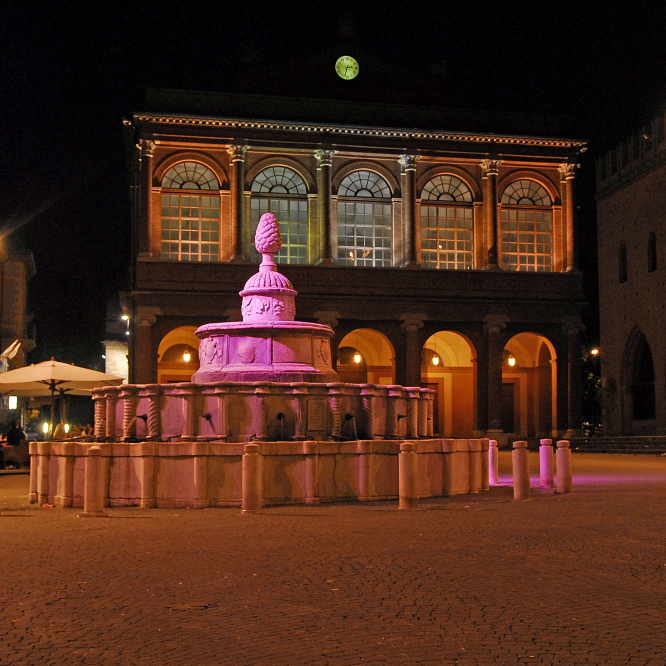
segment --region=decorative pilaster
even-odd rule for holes
[[[318,204],[320,240],[320,256],[317,263],[320,265],[335,265],[332,252],[333,244],[332,236],[331,211],[331,177],[333,156],[338,152],[334,150],[326,150],[318,149],[313,152],[318,164],[317,168],[318,176],[318,192],[319,200]]]
[[[404,261],[403,268],[419,268],[420,266],[417,260],[416,204],[416,163],[420,156],[416,155],[405,155],[400,156],[398,160],[402,168],[402,212],[405,243]]]
[[[236,263],[244,263],[246,260],[244,242],[244,181],[245,163],[247,151],[247,146],[239,145],[231,145],[226,149],[230,156],[231,166],[231,194],[232,208],[231,215],[233,223],[232,230],[232,239],[233,255],[230,261]]]
[[[138,253],[139,257],[152,257],[150,240],[152,184],[153,158],[155,147],[155,141],[145,139],[141,139],[138,145],[139,149],[140,187],[138,231]]]
[[[566,237],[566,263],[565,270],[568,272],[577,272],[577,252],[574,219],[573,182],[575,175],[575,169],[579,166],[574,163],[566,163],[559,166],[561,190],[563,196],[564,202]]]
[[[502,160],[494,159],[483,159],[481,163],[483,178],[487,180],[486,203],[488,210],[486,220],[489,230],[487,262],[486,270],[499,270],[499,236],[498,213],[498,197],[497,182],[499,166]]]
[[[501,332],[506,326],[506,317],[499,315],[487,315],[485,319],[485,327],[488,338],[488,429],[489,437],[497,439],[503,434],[502,425],[502,367],[503,347],[501,339]]]

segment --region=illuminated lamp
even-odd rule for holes
[[[8,401],[8,408],[11,410],[16,410],[18,405],[17,398],[17,396],[9,396]]]
[[[122,315],[121,318],[123,321],[127,321],[129,320],[129,316],[127,315]]]
[[[183,354],[183,359],[185,363],[189,362],[191,358],[191,354],[186,350]]]
[[[359,352],[357,351],[356,351],[353,357],[354,362],[358,364],[359,363],[361,362],[362,358]]]
[[[437,355],[433,355],[432,358],[432,364],[435,366],[439,365],[440,359],[441,358]]]
[[[507,358],[508,365],[512,367],[515,366],[516,362],[516,360],[514,356],[513,355],[509,355],[508,360]]]
[[[593,348],[590,352],[591,355],[595,356],[599,354],[599,349],[597,348]]]
[[[68,433],[70,429],[70,425],[69,424],[65,424],[64,427],[65,433]]]
[[[44,422],[42,426],[42,427],[44,434],[47,434],[49,431],[49,424],[46,422]]]

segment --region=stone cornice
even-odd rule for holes
[[[639,180],[646,175],[662,166],[666,165],[666,151],[661,151],[645,159],[637,160],[630,166],[626,166],[621,168],[616,175],[610,177],[598,184],[597,190],[596,201],[602,201],[628,185]]]
[[[507,135],[488,133],[479,134],[475,133],[423,131],[410,129],[367,127],[362,126],[308,123],[295,123],[278,121],[230,119],[168,114],[134,114],[135,121],[168,125],[196,126],[246,130],[266,130],[320,134],[379,137],[392,139],[458,141],[474,143],[485,143],[492,142],[503,145],[519,145],[564,148],[580,148],[586,145],[587,141],[575,139],[565,139]]]

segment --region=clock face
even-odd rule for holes
[[[336,62],[335,68],[337,73],[342,79],[349,80],[353,79],[359,74],[359,66],[357,61],[352,56],[341,56]]]

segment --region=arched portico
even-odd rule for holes
[[[199,340],[195,335],[196,327],[192,326],[182,326],[172,330],[163,337],[158,347],[157,376],[157,383],[189,382],[192,376],[199,368],[199,360],[198,356]]]
[[[356,329],[345,335],[338,345],[338,356],[337,371],[341,382],[368,383],[387,385],[395,383],[395,354],[393,346],[387,337],[382,333],[374,329],[362,328]]]

